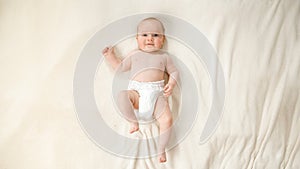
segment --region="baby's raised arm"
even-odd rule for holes
[[[118,58],[116,56],[114,52],[114,48],[112,47],[105,47],[102,52],[103,55],[106,59],[111,65],[114,70],[116,70],[116,69],[120,64],[122,61]]]

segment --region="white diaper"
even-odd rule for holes
[[[128,88],[128,90],[136,90],[139,94],[139,107],[138,111],[135,111],[136,116],[138,120],[143,120],[148,121],[153,119],[153,114],[155,105],[158,97],[163,95],[164,81],[165,80],[154,82],[140,82],[131,80],[129,83]]]

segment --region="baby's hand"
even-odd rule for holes
[[[165,97],[169,97],[172,93],[174,88],[174,85],[172,84],[168,84],[170,83],[166,84],[166,86],[164,88],[164,95]]]
[[[102,53],[105,57],[110,55],[114,54],[114,48],[112,47],[105,47],[102,51]]]

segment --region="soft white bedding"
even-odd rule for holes
[[[84,1],[57,1],[1,0],[0,5],[0,72],[1,76],[0,93],[0,169],[59,169],[138,168],[197,169],[201,168],[260,169],[277,169],[281,168],[296,169],[300,168],[300,101],[299,96],[300,80],[300,0],[264,0],[244,1],[240,0],[228,1],[211,0],[163,1],[154,0],[136,1],[106,1],[102,0]],[[105,151],[85,130],[77,115],[73,92],[74,75],[79,56],[89,40],[100,30],[109,24],[125,16],[140,14],[145,12],[160,13],[180,18],[191,24],[203,34],[214,48],[223,69],[225,86],[225,100],[222,115],[217,128],[208,141],[199,145],[200,137],[211,108],[212,90],[211,79],[205,66],[192,50],[176,39],[168,38],[167,50],[178,58],[189,70],[197,85],[197,92],[199,96],[197,118],[184,139],[168,152],[168,163],[159,164],[156,157],[141,159],[123,158]],[[142,126],[140,134],[128,135],[128,124],[115,111],[111,96],[113,73],[106,63],[102,62],[97,69],[94,92],[97,106],[102,110],[101,115],[107,125],[118,134],[131,138],[146,138],[159,135],[156,125]],[[116,45],[117,53],[122,56],[135,47],[135,41],[132,37],[121,40]],[[174,110],[180,109],[180,99],[175,97],[172,101]],[[177,119],[189,112],[174,112],[174,118]],[[137,140],[135,150],[142,150]],[[99,44],[99,55],[102,49]]]

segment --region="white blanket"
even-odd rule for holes
[[[0,72],[1,76],[0,93],[0,169],[68,169],[145,168],[189,169],[210,168],[218,169],[223,168],[238,169],[243,168],[276,169],[283,168],[296,169],[300,168],[300,101],[299,96],[300,80],[300,0],[261,0],[247,1],[237,0],[231,1],[205,0],[195,1],[191,0],[183,1],[178,0],[170,1],[147,0],[143,1],[107,1],[101,0],[85,1],[81,0],[69,1],[54,0],[50,1],[31,1],[1,0],[0,5]],[[145,12],[161,13],[174,16],[191,24],[206,37],[215,50],[223,70],[225,82],[225,100],[221,118],[216,129],[210,139],[203,144],[199,144],[200,136],[210,111],[212,98],[210,78],[204,64],[196,58],[195,53],[182,42],[169,37],[167,50],[181,60],[191,73],[197,85],[197,92],[199,96],[197,118],[186,136],[174,147],[167,152],[168,161],[160,165],[156,157],[138,159],[121,157],[105,150],[88,134],[78,118],[74,101],[73,89],[74,75],[78,59],[87,43],[97,32],[118,19]],[[111,88],[114,74],[106,63],[102,62],[99,66],[95,78],[95,99],[98,107],[103,110],[101,114],[106,124],[118,134],[131,138],[147,138],[158,135],[157,125],[143,126],[137,135],[128,135],[129,124],[117,114],[113,104]],[[122,56],[135,47],[135,39],[131,37],[119,41],[116,45],[117,53]],[[179,109],[178,100],[174,99],[172,102],[174,109]],[[175,120],[187,112],[174,112]]]

